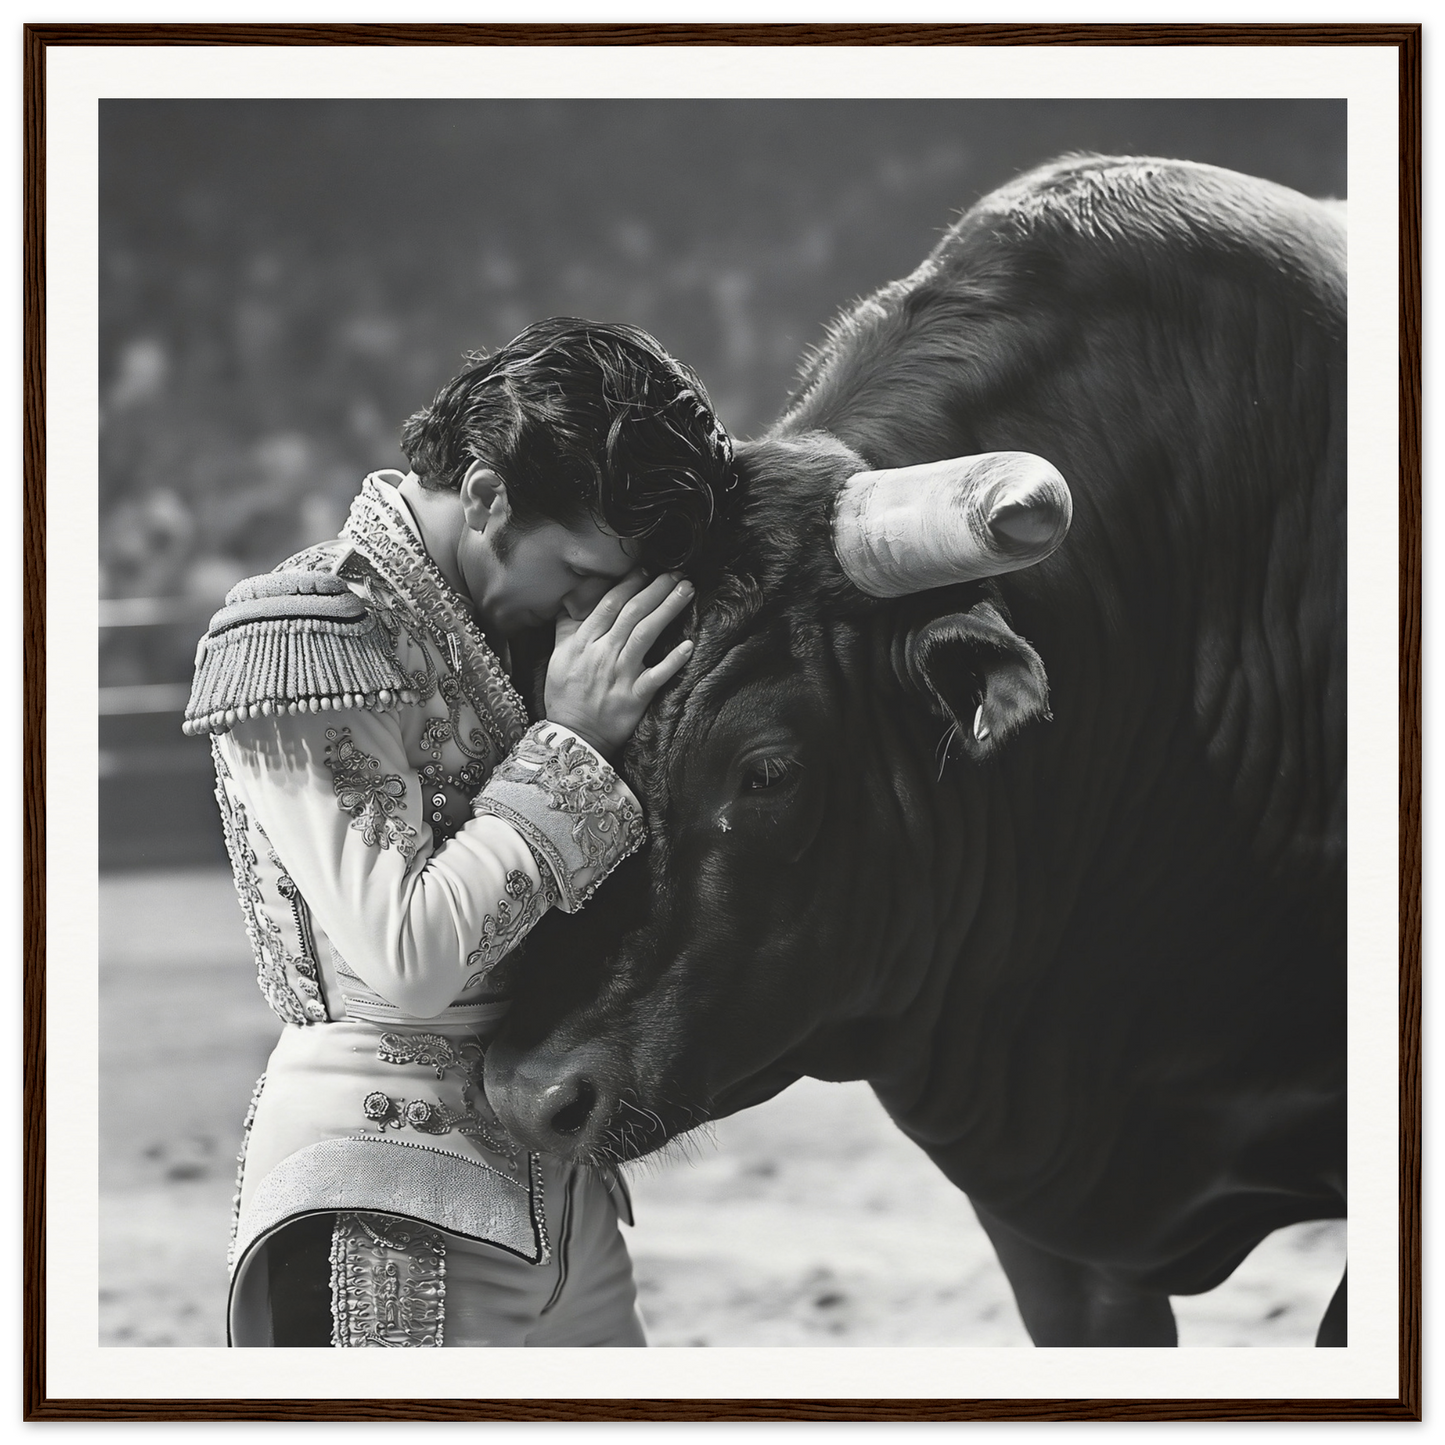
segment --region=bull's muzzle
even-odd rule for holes
[[[567,1159],[598,1161],[604,1156],[608,1125],[616,1109],[616,1090],[607,1084],[601,1057],[584,1047],[560,1054],[541,1047],[519,1052],[499,1041],[488,1049],[485,1067],[485,1090],[488,1102],[507,1131],[526,1148]]]

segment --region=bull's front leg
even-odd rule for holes
[[[1173,1347],[1178,1343],[1176,1326],[1168,1295],[1118,1285],[1098,1270],[1053,1254],[1025,1240],[983,1210],[975,1208],[1013,1290],[1024,1323],[1035,1346],[1069,1347],[1090,1346]]]

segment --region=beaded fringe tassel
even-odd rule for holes
[[[418,700],[391,653],[375,619],[369,616],[353,621],[290,617],[245,623],[202,638],[198,650],[194,683],[182,730],[189,735],[223,732],[247,718],[361,708],[379,712]]]

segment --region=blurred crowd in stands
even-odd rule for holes
[[[101,110],[101,582],[103,598],[194,598],[202,616],[235,581],[336,530],[364,473],[402,464],[397,429],[474,350],[495,347],[540,315],[569,314],[639,323],[700,371],[735,433],[761,431],[782,406],[799,356],[841,304],[916,266],[956,211],[1021,169],[1067,149],[1183,154],[1269,175],[1315,194],[1343,194],[1343,105],[1325,102],[1067,102],[377,101],[327,102],[103,102]],[[182,678],[198,627],[162,646],[130,627],[102,648],[104,685]]]

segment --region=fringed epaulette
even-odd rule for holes
[[[392,651],[379,620],[339,577],[325,572],[289,570],[246,579],[231,590],[198,646],[194,681],[182,731],[192,735],[224,732],[244,718],[362,708],[379,711],[418,701]]]

